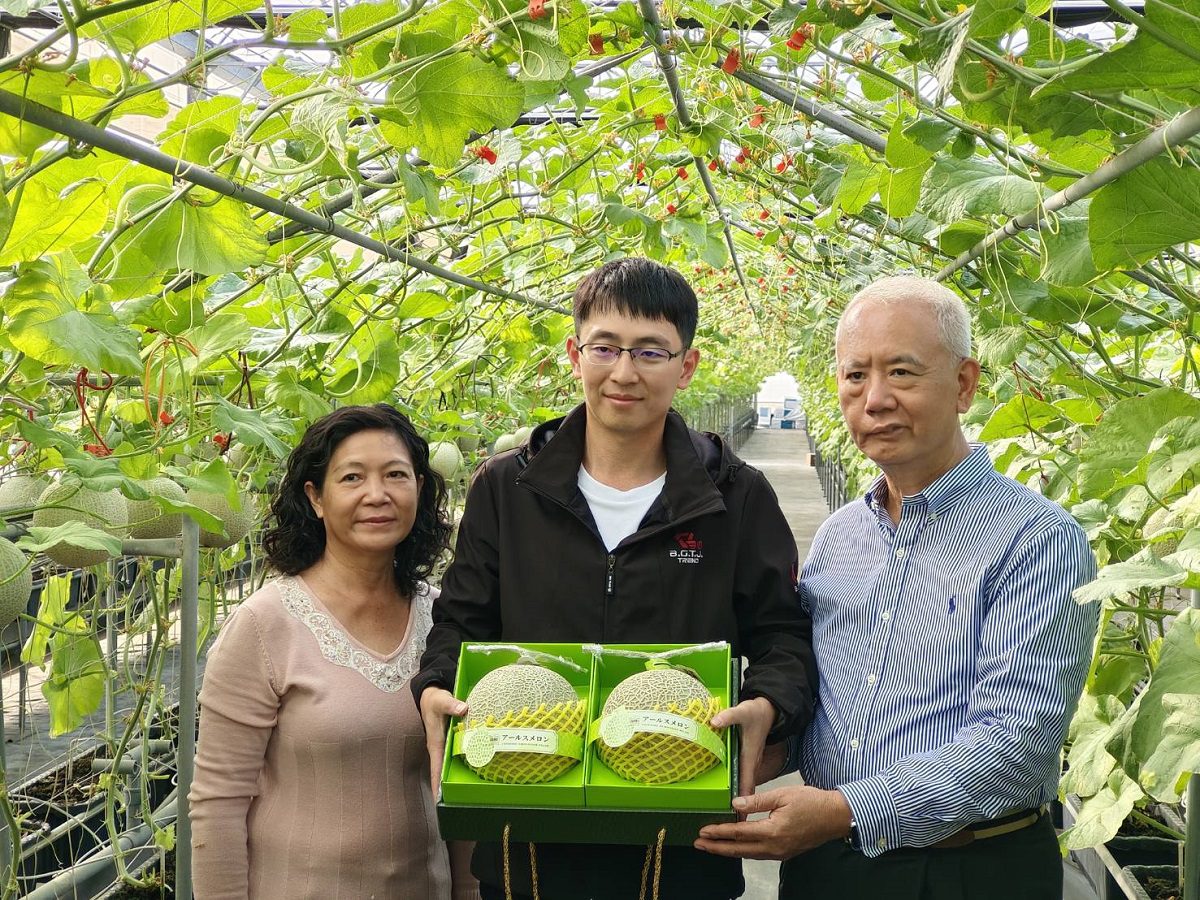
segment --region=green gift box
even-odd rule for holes
[[[588,741],[580,763],[550,782],[539,784],[501,784],[484,781],[454,751],[455,722],[451,722],[443,764],[442,791],[437,811],[443,839],[497,841],[504,839],[520,842],[652,844],[662,838],[665,844],[691,845],[702,825],[737,820],[730,802],[736,794],[738,774],[737,739],[731,728],[721,738],[724,758],[717,766],[687,782],[649,785],[623,780],[599,759],[594,741]],[[508,644],[569,659],[587,669],[587,676],[552,664],[587,701],[589,733],[614,685],[645,667],[646,658],[619,654],[685,651],[669,660],[693,670],[723,706],[737,703],[737,669],[727,644],[695,646],[676,644],[632,645]],[[462,645],[454,695],[462,700],[487,672],[517,660],[517,650],[483,653]]]
[[[653,653],[686,650],[688,645],[659,644],[655,645],[605,645],[595,665],[589,713],[589,738],[585,788],[586,806],[594,808],[637,808],[643,810],[669,810],[727,811],[731,809],[732,790],[737,786],[730,769],[737,742],[731,728],[716,740],[721,760],[716,766],[686,781],[663,784],[643,784],[627,780],[610,769],[600,757],[598,743],[602,741],[601,714],[608,696],[619,683],[646,668],[646,658],[620,655],[624,652]],[[667,661],[690,669],[725,709],[731,705],[734,680],[729,645],[722,644],[671,655]]]
[[[460,720],[454,719],[449,727],[442,777],[442,799],[445,804],[466,807],[487,806],[580,807],[584,805],[584,766],[582,748],[574,754],[582,760],[551,781],[534,784],[505,784],[484,780],[466,764],[462,736],[456,726]],[[460,652],[454,696],[463,700],[485,675],[496,669],[516,662],[521,654],[516,650],[487,650],[492,644],[464,643]],[[507,645],[570,660],[582,671],[549,662],[546,666],[570,681],[578,697],[585,702],[590,698],[594,657],[578,644],[530,643]]]

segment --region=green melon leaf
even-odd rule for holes
[[[939,221],[950,223],[969,215],[1001,215],[1014,216],[1033,208],[1039,201],[1040,191],[1037,185],[992,163],[977,158],[961,159],[950,157],[938,157],[926,177],[921,202],[922,211]]]
[[[1118,479],[1137,468],[1149,451],[1154,437],[1165,424],[1181,417],[1194,420],[1200,416],[1200,400],[1183,391],[1171,388],[1161,388],[1140,396],[1128,398],[1113,405],[1088,436],[1080,452],[1080,494],[1086,496],[1104,496],[1115,487]]]
[[[1089,798],[1104,788],[1118,762],[1105,749],[1113,734],[1114,725],[1125,712],[1125,706],[1116,697],[1085,692],[1082,696],[1071,724],[1068,739],[1069,744],[1068,767],[1060,785],[1061,791]]]
[[[110,275],[111,279],[147,279],[154,283],[166,273],[177,270],[190,270],[198,274],[209,275],[236,272],[264,261],[267,249],[265,237],[245,206],[226,198],[215,199],[209,192],[197,189],[145,218],[118,238],[114,245],[114,263]],[[128,210],[133,215],[170,195],[170,189],[154,186],[141,191],[128,201]]]
[[[49,648],[49,640],[56,627],[61,624],[66,614],[66,607],[70,597],[71,575],[56,575],[48,578],[42,592],[39,602],[39,607],[33,629],[22,650],[21,661],[41,669],[44,665]]]
[[[1108,747],[1131,778],[1138,778],[1144,761],[1154,759],[1163,741],[1169,739],[1176,748],[1181,736],[1200,727],[1197,702],[1200,687],[1200,609],[1183,609],[1165,634],[1159,660],[1150,681]],[[1178,802],[1178,774],[1193,763],[1192,754],[1164,750],[1155,761],[1155,768],[1142,773],[1141,786],[1156,799]],[[1173,701],[1169,704],[1164,702],[1167,695],[1192,695],[1192,702]],[[1168,719],[1173,716],[1174,720],[1168,725]]]
[[[511,125],[520,113],[525,91],[503,69],[465,54],[459,54],[444,59],[436,60],[394,81],[388,91],[389,99],[395,108],[404,110],[408,123],[394,125],[389,139],[399,147],[417,146],[422,154],[434,165],[448,167],[458,162],[470,132],[482,133]]]
[[[213,424],[220,431],[234,433],[238,441],[250,447],[264,446],[279,459],[285,459],[290,451],[289,446],[281,440],[278,434],[289,435],[289,430],[278,414],[272,414],[258,410],[247,410],[236,406],[221,398],[213,411]]]
[[[1154,557],[1147,551],[1142,551],[1130,559],[1103,567],[1095,580],[1075,590],[1074,597],[1080,603],[1126,598],[1130,595],[1145,588],[1169,587],[1182,584],[1186,581],[1187,573],[1177,565]]]
[[[1064,421],[1061,412],[1053,405],[1024,394],[1018,394],[996,410],[987,422],[979,436],[980,441],[987,441],[1027,435],[1033,430],[1041,431],[1050,425]]]
[[[33,359],[70,370],[86,367],[96,372],[103,370],[113,374],[139,375],[142,370],[139,341],[133,332],[123,327],[101,304],[88,304],[86,299],[91,283],[71,254],[62,254],[20,266],[18,278],[5,297],[5,328],[10,342]]]
[[[1161,696],[1165,715],[1161,722],[1159,739],[1153,744],[1150,757],[1140,764],[1139,780],[1148,794],[1163,802],[1178,803],[1186,787],[1189,775],[1200,771],[1200,693],[1166,693]]]
[[[48,678],[42,685],[42,692],[48,703],[50,711],[50,737],[56,737],[74,730],[100,706],[110,674],[95,635],[80,615],[76,614],[66,620],[50,640],[52,665]]]
[[[204,3],[185,2],[151,3],[114,13],[80,27],[80,36],[99,40],[110,39],[121,51],[132,54],[173,34],[196,30],[204,23],[211,25],[226,19],[257,10],[262,5],[256,0],[208,0]]]
[[[120,539],[105,531],[79,522],[68,522],[61,525],[51,527],[31,526],[26,535],[22,536],[18,542],[19,547],[29,553],[43,552],[61,542],[87,549],[103,550],[114,556],[120,556],[122,543]]]
[[[1158,251],[1200,237],[1200,218],[1195,213],[1200,207],[1200,170],[1190,164],[1178,165],[1173,158],[1157,156],[1099,190],[1091,201],[1088,233],[1095,265],[1099,269],[1132,269],[1151,259]]]
[[[103,228],[109,212],[109,202],[104,183],[98,179],[81,181],[58,190],[46,182],[51,180],[47,174],[33,177],[24,184],[19,203],[12,209],[9,230],[0,255],[0,266],[32,261],[69,249],[99,233]],[[53,209],[55,214],[48,221],[47,210]]]
[[[1060,835],[1060,842],[1068,849],[1083,849],[1096,847],[1114,836],[1137,802],[1144,797],[1144,793],[1135,781],[1120,769],[1114,769],[1103,789],[1084,802],[1074,825]]]

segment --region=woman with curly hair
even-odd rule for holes
[[[195,895],[200,900],[455,898],[477,897],[477,887],[467,872],[467,855],[442,843],[437,832],[424,733],[408,684],[424,649],[435,590],[424,582],[450,541],[445,482],[430,466],[428,445],[404,416],[386,404],[340,408],[311,425],[289,458],[262,541],[268,561],[280,575],[252,595],[228,618],[208,655],[201,697],[200,734],[191,802]]]

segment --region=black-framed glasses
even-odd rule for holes
[[[624,352],[629,354],[635,366],[642,368],[652,368],[663,365],[673,359],[682,355],[684,351],[672,352],[663,348],[649,347],[639,347],[627,348],[604,343],[579,344],[579,351],[590,364],[598,366],[613,366]]]

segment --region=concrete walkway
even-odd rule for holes
[[[793,532],[801,562],[806,557],[816,530],[827,517],[829,511],[814,468],[809,467],[807,438],[804,431],[773,429],[757,429],[737,454],[765,473],[778,497],[781,508]],[[776,900],[779,864],[774,862],[750,860],[743,863],[747,887],[743,900]],[[792,774],[762,786],[760,791],[802,782],[798,774]]]

